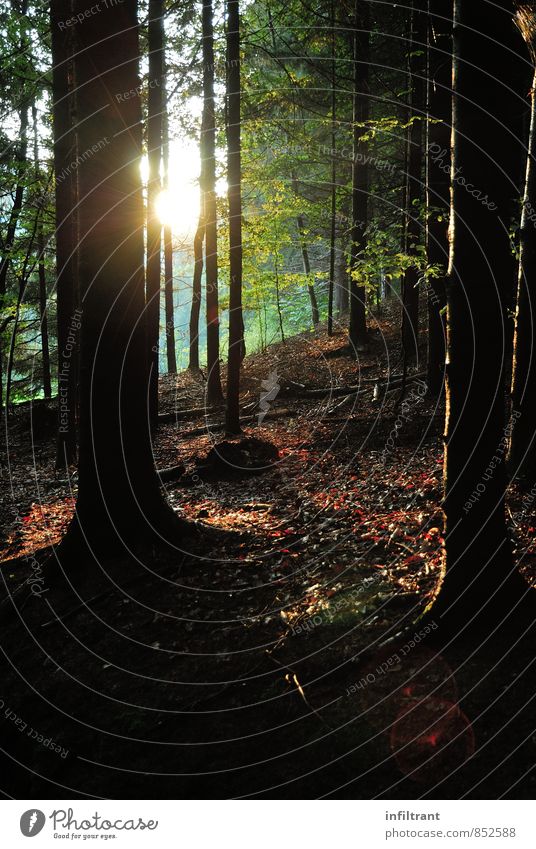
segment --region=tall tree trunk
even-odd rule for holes
[[[8,414],[8,410],[11,398],[12,377],[13,373],[16,341],[22,305],[28,281],[34,267],[28,268],[33,251],[40,219],[39,211],[36,211],[36,215],[33,226],[33,230],[28,245],[19,280],[19,284],[12,331],[11,335],[6,372],[6,391],[5,395],[6,417]]]
[[[25,105],[19,112],[19,141],[17,159],[18,157],[18,178],[5,237],[3,241],[3,250],[0,262],[0,295],[5,296],[6,292],[7,276],[11,259],[10,254],[14,243],[17,225],[22,207],[25,189],[27,145],[28,111]]]
[[[493,4],[480,0],[455,0],[454,45],[453,178],[451,188],[451,248],[447,293],[447,324],[448,330],[445,483],[445,575],[430,614],[456,630],[479,622],[485,628],[499,624],[528,587],[513,567],[505,516],[505,457],[508,431],[505,422],[504,370],[508,318],[507,314],[514,264],[508,232],[517,184],[518,160],[521,155],[521,111],[514,93],[521,90],[523,76],[521,40],[514,27],[509,0],[498,0]]]
[[[63,22],[72,16],[72,0],[51,0],[50,12],[52,57],[54,165],[55,178],[56,240],[56,283],[58,362],[58,425],[56,459],[57,469],[75,463],[77,451],[78,376],[78,338],[79,318],[76,312],[79,305],[78,278],[78,216],[77,212],[78,182],[75,101],[75,88],[73,62],[73,29],[69,28],[66,35],[62,30]]]
[[[407,255],[419,257],[419,244],[422,238],[422,226],[419,205],[423,198],[423,122],[425,118],[425,54],[427,38],[427,19],[425,13],[425,0],[412,0],[409,72],[411,97],[408,169],[407,206]],[[402,344],[406,363],[418,361],[419,315],[419,268],[416,264],[409,267],[404,273],[402,291]]]
[[[331,206],[330,229],[330,253],[327,332],[329,337],[333,335],[333,310],[335,283],[337,218],[337,172],[335,152],[336,148],[337,122],[336,118],[337,96],[336,87],[337,83],[336,66],[336,33],[335,0],[331,0],[330,10],[331,44],[331,165]]]
[[[315,327],[319,324],[319,311],[314,286],[311,279],[311,270],[309,254],[307,243],[305,236],[305,225],[303,216],[299,215],[297,218],[297,227],[300,240],[300,246],[301,250],[303,267],[307,282],[307,289],[310,301],[312,322]]]
[[[79,209],[80,229],[79,262],[83,312],[81,354],[79,492],[75,516],[66,541],[79,543],[81,534],[91,546],[108,552],[121,542],[124,546],[160,535],[169,540],[181,524],[163,500],[153,460],[147,405],[149,378],[145,314],[143,221],[144,215],[140,168],[142,145],[138,66],[139,54],[137,8],[135,0],[126,0],[109,14],[91,15],[77,31],[78,49],[75,58],[79,123],[80,150],[94,150],[93,156],[81,160],[79,167],[80,204]],[[83,14],[86,8],[85,0],[75,0],[73,14]]]
[[[405,130],[403,157],[403,180],[400,190],[400,209],[401,213],[400,220],[400,252],[405,255],[407,251],[408,221],[409,217],[408,202],[408,182],[409,162],[410,134],[411,130],[409,126]],[[400,105],[399,110],[401,122],[406,126],[409,121],[409,117],[410,113],[409,104],[404,96],[404,100]],[[404,289],[404,273],[402,272],[399,278],[400,291],[401,301]],[[408,55],[406,76],[407,80],[405,88],[409,88],[409,57]],[[406,40],[410,30],[406,30]]]
[[[192,286],[192,298],[190,311],[189,332],[189,370],[198,372],[200,368],[199,349],[199,326],[202,297],[203,253],[203,246],[206,228],[205,210],[206,190],[206,180],[205,163],[203,155],[204,124],[202,119],[200,137],[200,175],[199,179],[200,193],[200,201],[199,216],[193,243],[194,261],[194,268]],[[206,117],[204,113],[203,119]]]
[[[170,225],[164,225],[164,263],[165,285],[165,304],[166,326],[166,338],[167,372],[174,375],[177,371],[175,338],[174,319],[174,298],[173,275],[173,252],[172,231]]]
[[[275,276],[276,298],[276,305],[281,336],[281,340],[284,344],[285,340],[283,317],[280,294],[279,267],[277,251],[274,256],[274,272]]]
[[[199,323],[201,307],[202,289],[203,259],[203,244],[205,232],[205,224],[203,210],[201,209],[193,243],[194,253],[194,268],[192,288],[192,297],[189,327],[189,369],[193,371],[198,371],[200,367],[199,352]],[[201,197],[201,205],[203,202],[203,197]]]
[[[162,84],[164,77],[164,51],[163,0],[149,0],[148,45],[149,51],[148,102],[147,135],[148,157],[147,228],[147,262],[146,301],[148,356],[150,367],[150,376],[148,405],[151,422],[156,423],[158,412],[159,343],[160,331],[161,269],[162,225],[158,214],[157,201],[162,189],[160,171],[162,156],[162,115],[164,104]]]
[[[344,314],[348,312],[349,306],[349,290],[347,262],[347,245],[345,236],[341,233],[340,238],[340,253],[339,260],[336,265],[335,296],[335,307],[338,318],[341,318]]]
[[[27,145],[28,111],[27,104],[23,103],[19,111],[20,133],[17,151],[18,169],[17,183],[7,226],[6,237],[3,242],[3,248],[0,263],[0,311],[4,311],[4,304],[7,291],[7,279],[11,258],[11,252],[14,245],[18,221],[21,213],[25,189]],[[2,340],[0,335],[0,410],[3,402],[3,359]],[[12,0],[12,7],[22,15],[27,15],[28,0],[22,0],[20,11]],[[26,32],[22,33],[20,43],[21,51],[28,48]],[[2,327],[2,332],[7,325],[9,320],[5,318]],[[7,400],[6,402],[6,415],[7,413]]]
[[[448,19],[452,6],[451,0],[428,0],[429,19],[428,32],[427,116],[433,120],[426,123],[427,156],[426,161],[426,251],[428,264],[446,269],[448,265],[448,212],[450,201],[450,158],[452,59],[452,26]],[[438,395],[443,387],[444,378],[446,345],[446,331],[443,313],[446,301],[444,277],[429,276],[426,283],[428,326],[427,379],[429,393]]]
[[[11,258],[11,252],[14,247],[17,225],[21,213],[25,189],[26,169],[28,113],[27,107],[25,105],[20,111],[20,141],[18,157],[19,165],[19,175],[7,228],[6,237],[4,241],[2,257],[0,264],[0,307],[3,308],[7,290],[7,279]],[[0,337],[0,405],[3,401],[3,353]],[[8,398],[6,390],[5,406],[7,415]]]
[[[45,399],[49,399],[51,395],[51,382],[47,306],[46,276],[44,256],[45,248],[43,229],[43,216],[44,198],[40,186],[40,170],[38,136],[37,109],[34,103],[32,107],[32,115],[34,134],[34,157],[36,189],[39,193],[37,199],[37,213],[39,217],[37,225],[36,244],[37,250],[39,305],[41,344],[43,381],[43,392]]]
[[[536,295],[536,242],[535,238],[536,216],[536,170],[535,166],[536,148],[536,3],[520,3],[515,19],[529,48],[531,59],[535,67],[535,73],[531,90],[531,113],[525,183],[520,233],[518,286],[515,325],[513,367],[511,392],[513,412],[517,414],[512,421],[512,430],[509,451],[509,464],[512,475],[521,478],[528,485],[533,485],[536,480],[536,419],[534,413],[534,401],[536,397],[536,369],[534,315]]]
[[[47,297],[46,274],[44,257],[45,249],[45,243],[43,235],[43,229],[41,221],[37,237],[38,263],[39,295],[39,304],[40,324],[43,380],[43,392],[45,399],[50,399],[52,394],[51,382],[50,353],[48,327]]]
[[[296,220],[302,258],[302,263],[307,282],[307,287],[311,308],[312,321],[315,328],[319,322],[319,311],[314,286],[311,280],[311,270],[309,254],[305,232],[305,223],[302,215],[297,215]],[[292,186],[295,194],[299,197],[299,188],[296,173],[292,170],[291,175]]]
[[[304,272],[307,279],[307,292],[311,306],[311,318],[313,322],[313,326],[316,327],[320,320],[320,315],[318,311],[318,302],[316,299],[316,294],[314,285],[311,279],[311,264],[309,258],[309,251],[305,237],[305,225],[302,216],[298,215],[297,221],[300,238],[303,267]]]
[[[360,259],[367,245],[369,170],[366,156],[368,144],[363,138],[367,131],[366,123],[370,116],[369,85],[370,45],[370,9],[368,3],[356,0],[355,5],[353,50],[354,72],[353,113],[352,209],[351,247],[350,256],[350,308],[349,341],[354,352],[364,351],[367,347],[366,289],[358,280]]]
[[[207,399],[208,403],[217,403],[224,399],[221,384],[219,331],[220,325],[218,287],[217,214],[216,189],[216,126],[214,84],[214,72],[215,66],[214,49],[213,10],[212,0],[202,0],[203,110],[201,137],[201,152],[204,189],[205,239],[206,320],[207,326]]]
[[[172,229],[169,224],[164,224],[164,269],[165,293],[166,339],[167,367],[168,373],[177,373],[175,337],[174,306],[173,267],[173,252]],[[166,101],[165,111],[163,116],[164,124],[163,156],[164,172],[164,190],[169,193],[169,121]]]
[[[229,339],[227,384],[226,431],[230,433],[240,433],[240,411],[239,400],[243,339],[242,294],[242,242],[241,147],[240,34],[240,23],[239,0],[227,0],[227,100],[226,117],[229,222],[230,278],[229,309]]]

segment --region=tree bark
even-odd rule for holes
[[[428,264],[446,269],[448,265],[448,212],[450,201],[450,161],[452,58],[452,27],[448,20],[452,5],[451,0],[428,0],[429,19],[428,32],[427,116],[434,121],[426,123],[426,208],[426,251]],[[441,392],[444,380],[446,345],[446,330],[444,318],[444,309],[446,302],[444,277],[429,276],[426,282],[426,291],[428,322],[427,383],[430,394],[437,395]]]
[[[62,468],[76,462],[77,449],[79,317],[76,311],[79,306],[78,275],[78,215],[77,211],[78,187],[76,121],[75,80],[72,56],[73,52],[73,31],[70,27],[66,36],[59,25],[72,16],[72,3],[68,0],[51,0],[50,12],[52,55],[54,164],[55,177],[56,239],[56,282],[58,361],[58,428],[56,452],[56,468]]]
[[[25,173],[26,169],[28,113],[27,107],[23,106],[20,111],[20,143],[18,151],[19,175],[7,228],[6,237],[4,241],[2,258],[0,262],[0,306],[3,308],[7,290],[7,280],[11,257],[11,252],[14,246],[17,226],[22,208],[25,189]],[[0,338],[0,406],[3,401],[3,353]],[[7,387],[5,403],[7,416],[8,396]]]
[[[160,536],[169,540],[181,524],[162,497],[153,460],[147,402],[149,379],[145,311],[143,220],[144,216],[140,166],[142,143],[138,64],[139,58],[137,8],[135,0],[127,0],[110,11],[88,17],[77,31],[78,49],[75,58],[78,104],[80,149],[94,151],[91,157],[81,159],[79,167],[80,206],[79,211],[80,228],[79,263],[83,313],[80,380],[80,436],[79,491],[75,515],[66,540],[80,542],[81,535],[93,550],[106,551]],[[73,12],[82,14],[86,8],[85,0],[75,0]]]
[[[274,256],[274,272],[275,278],[276,300],[276,304],[281,338],[281,340],[284,344],[285,340],[283,317],[280,293],[279,268],[277,253]]]
[[[192,286],[192,297],[189,327],[189,369],[193,371],[198,371],[200,367],[199,354],[199,323],[201,306],[202,288],[203,258],[203,244],[205,232],[205,225],[203,212],[201,210],[193,243],[194,253],[194,270]]]
[[[147,224],[147,254],[146,307],[148,355],[150,366],[150,376],[148,405],[151,422],[156,422],[158,414],[159,341],[160,333],[161,258],[162,236],[162,223],[157,212],[157,201],[162,189],[160,171],[162,156],[162,116],[164,104],[162,84],[164,77],[164,55],[163,0],[149,0],[148,42],[149,52],[147,137],[148,155]]]
[[[307,243],[305,236],[305,224],[303,215],[297,215],[296,220],[302,258],[303,269],[307,280],[307,287],[311,308],[313,327],[319,323],[319,313],[315,290],[311,280],[311,271],[309,253]],[[292,170],[291,175],[292,186],[295,194],[299,197],[298,180],[296,174]]]
[[[535,238],[536,216],[536,170],[535,166],[536,148],[536,68],[531,90],[531,115],[526,166],[525,184],[520,231],[518,283],[514,341],[512,382],[511,390],[512,410],[517,416],[512,420],[512,430],[509,451],[509,465],[511,474],[531,486],[536,482],[536,422],[534,412],[534,400],[536,396],[536,369],[534,319],[536,292],[536,247]],[[536,4],[522,3],[515,18],[528,46],[532,62],[536,65],[536,40],[533,35],[536,22]]]
[[[214,48],[213,11],[212,0],[202,0],[203,112],[201,138],[201,156],[203,163],[204,183],[205,243],[206,312],[207,334],[207,402],[213,403],[223,400],[220,371],[219,312],[217,227],[216,178],[216,127],[214,85],[214,71],[215,65]]]
[[[37,214],[39,218],[37,225],[36,243],[37,253],[38,275],[39,307],[41,344],[43,379],[42,377],[44,399],[49,399],[51,395],[51,382],[47,303],[46,275],[44,258],[45,246],[42,217],[44,201],[40,185],[40,169],[38,139],[37,109],[34,103],[32,107],[32,114],[34,133],[34,158],[37,200]]]
[[[335,11],[335,0],[331,0],[330,8],[331,46],[331,155],[331,207],[330,230],[330,253],[327,332],[329,337],[333,335],[333,311],[335,284],[336,250],[337,218],[337,170],[335,153],[337,130],[337,94],[336,87],[337,83],[336,66],[336,34]]]
[[[338,318],[341,318],[343,314],[347,313],[349,308],[349,291],[346,253],[347,249],[345,242],[341,237],[340,259],[336,266],[335,307]]]
[[[243,336],[242,297],[242,230],[241,165],[241,102],[240,79],[240,21],[239,0],[227,0],[227,95],[226,124],[228,179],[230,285],[229,302],[229,338],[227,384],[226,430],[232,434],[240,433],[240,408],[239,404],[240,382],[240,370],[242,359]]]
[[[18,172],[17,183],[7,226],[6,237],[3,243],[3,249],[0,261],[0,309],[3,313],[5,298],[7,291],[7,279],[11,258],[11,252],[14,246],[18,221],[21,213],[25,189],[25,182],[27,162],[27,143],[28,111],[27,104],[23,103],[19,111],[20,132],[18,150],[17,148]],[[0,335],[0,410],[3,402],[3,352],[2,340]],[[27,15],[28,0],[23,0],[20,7],[20,14]],[[22,34],[20,45],[21,51],[28,48],[26,35]],[[7,326],[8,319],[6,318],[2,330]],[[13,10],[18,11],[14,3],[12,1]],[[6,416],[7,412],[7,399],[6,401]]]
[[[422,238],[422,225],[419,205],[423,198],[423,175],[422,171],[423,159],[423,121],[425,117],[425,55],[427,36],[427,21],[425,13],[425,0],[412,0],[409,72],[411,97],[409,144],[407,198],[407,255],[418,257],[419,253],[418,249]],[[419,318],[419,269],[416,263],[405,271],[402,283],[402,341],[404,354],[407,364],[418,361]]]
[[[52,394],[51,382],[50,353],[48,327],[47,296],[46,274],[44,258],[45,248],[42,223],[40,221],[37,237],[38,267],[39,291],[39,303],[40,325],[43,376],[42,380],[44,399],[50,399]]]
[[[3,253],[0,262],[0,295],[5,296],[6,292],[7,276],[10,263],[10,252],[13,247],[18,220],[21,212],[25,188],[24,178],[26,169],[28,113],[24,106],[20,111],[19,118],[19,140],[18,153],[19,175],[6,232],[6,237],[3,242]]]
[[[406,254],[407,250],[408,218],[408,182],[409,160],[410,128],[408,127],[405,132],[403,159],[403,180],[400,190],[401,199],[400,202],[400,250],[402,254]],[[403,124],[407,125],[409,121],[410,110],[407,95],[400,104],[399,109],[400,119]],[[408,90],[410,77],[409,68],[409,57],[407,57],[406,78],[404,88]],[[400,295],[402,301],[404,273],[402,272],[399,277]],[[405,37],[407,41],[410,27],[406,24]]]
[[[489,4],[483,0],[455,0],[454,45],[453,178],[451,184],[451,247],[447,294],[447,324],[448,330],[445,483],[445,576],[431,608],[431,615],[456,631],[478,623],[485,629],[499,624],[528,587],[513,567],[505,516],[505,458],[508,428],[505,424],[504,371],[508,332],[507,311],[514,265],[508,231],[517,187],[522,111],[515,92],[522,90],[521,40],[513,25],[509,0]]]
[[[5,398],[6,418],[8,415],[11,396],[12,379],[16,341],[22,304],[26,290],[27,284],[33,268],[28,268],[33,250],[39,223],[39,214],[37,211],[33,226],[33,229],[26,252],[19,280],[17,299],[9,348],[6,372],[6,387]]]
[[[335,26],[335,0],[331,0],[330,10],[331,42],[331,213],[329,243],[329,279],[328,302],[328,336],[333,336],[333,304],[335,289],[335,268],[337,245],[337,164],[335,154],[335,150],[337,143],[337,66],[336,59],[337,37]]]
[[[312,322],[314,327],[318,326],[319,320],[319,311],[314,286],[311,280],[311,269],[307,242],[305,238],[305,225],[303,216],[299,215],[297,218],[297,227],[300,240],[300,246],[302,257],[302,262],[307,281],[307,289],[310,301]]]
[[[363,138],[367,131],[366,123],[370,116],[369,85],[370,45],[370,10],[367,2],[356,0],[355,5],[353,52],[354,68],[353,112],[352,210],[351,248],[350,253],[350,309],[349,340],[354,353],[367,350],[366,289],[357,279],[359,272],[359,263],[367,244],[369,172],[366,156],[368,144]]]
[[[165,297],[166,337],[167,371],[173,374],[177,373],[175,335],[174,308],[173,267],[173,248],[172,229],[170,225],[166,223],[163,228],[164,236],[164,263]],[[164,190],[169,192],[169,131],[168,108],[166,101],[163,118],[164,124],[163,154],[164,176]]]

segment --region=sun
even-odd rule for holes
[[[177,238],[193,237],[198,222],[200,201],[199,196],[199,172],[200,168],[199,149],[194,143],[184,139],[176,139],[170,145],[168,185],[167,190],[162,191],[156,201],[156,207],[157,213],[163,225],[171,227],[173,233]]]
[[[162,224],[171,228],[174,236],[181,237],[194,236],[199,214],[199,187],[185,184],[175,188],[162,191],[156,199],[155,204],[157,214]]]
[[[200,167],[199,150],[194,143],[186,139],[177,139],[170,143],[168,188],[160,193],[155,201],[156,211],[162,224],[171,228],[173,235],[180,239],[190,239],[194,236],[198,221],[200,204],[199,189],[199,173]],[[147,156],[143,156],[140,167],[143,183],[147,184],[148,170]]]

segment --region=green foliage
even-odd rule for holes
[[[323,0],[313,8],[297,0],[242,3],[242,50],[243,298],[247,349],[251,352],[281,338],[313,328],[308,287],[314,287],[322,320],[326,319],[330,261],[332,182],[335,167],[335,250],[337,267],[348,267],[352,233],[353,62],[351,22],[354,4],[335,3],[335,30],[330,30],[331,3]],[[21,0],[0,0],[0,26],[5,60],[0,71],[2,112],[9,116],[0,133],[0,176],[3,188],[0,203],[3,242],[18,187],[23,189],[24,200],[12,247],[3,251],[9,261],[1,333],[4,387],[6,358],[13,326],[17,326],[14,365],[13,398],[40,391],[40,359],[36,227],[38,215],[43,230],[51,344],[55,347],[54,244],[54,188],[51,178],[51,68],[48,8],[31,3],[25,15]],[[440,271],[427,267],[422,243],[402,251],[401,203],[407,130],[416,118],[407,119],[406,101],[405,46],[399,36],[405,11],[375,4],[372,39],[375,68],[372,78],[371,116],[361,141],[366,143],[370,178],[369,218],[353,275],[375,300],[382,280],[395,281],[411,266],[417,266],[422,276],[430,277]],[[166,85],[171,136],[199,139],[202,74],[199,3],[169,3],[166,13],[168,75]],[[182,365],[186,365],[193,254],[190,244],[175,253],[177,346]],[[225,181],[225,30],[221,6],[215,6],[216,115],[218,130],[217,170],[219,181]],[[220,294],[222,355],[226,347],[228,296],[228,248],[227,197],[218,196]],[[147,83],[146,2],[141,3],[142,82]],[[31,111],[32,104],[38,109],[38,161],[34,162]],[[21,134],[23,114],[27,118],[26,144]],[[165,364],[165,337],[161,333],[162,368]],[[206,336],[202,320],[200,338],[202,356]],[[142,89],[142,104],[146,106],[146,88]],[[424,223],[423,208],[415,211]],[[335,115],[331,99],[335,85]]]

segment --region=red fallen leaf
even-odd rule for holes
[[[413,563],[420,562],[418,563],[422,562],[423,556],[422,554],[414,554],[407,558],[404,562],[407,565]]]
[[[423,538],[427,540],[435,540],[435,537],[440,533],[439,528],[435,527],[433,527],[428,531],[423,534],[422,535]]]
[[[372,532],[369,532],[362,535],[362,539],[369,540],[375,543],[379,542],[382,538],[381,536]]]

